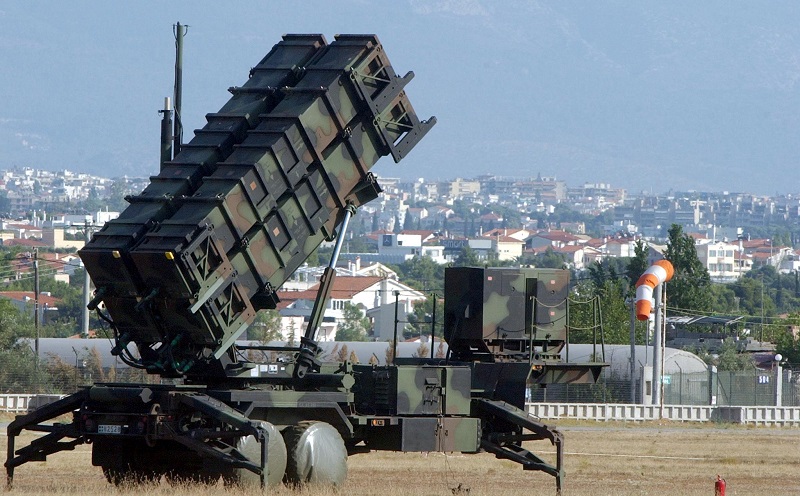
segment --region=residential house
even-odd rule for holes
[[[700,242],[695,245],[698,258],[702,264],[706,267],[712,282],[725,283],[732,282],[739,278],[742,274],[741,268],[737,262],[736,256],[739,247],[734,244],[722,242],[714,242],[708,239],[707,242]]]
[[[494,236],[483,236],[491,240],[491,249],[499,261],[509,261],[521,258],[525,244],[523,240],[508,236],[503,236],[498,234]]]
[[[318,341],[334,341],[338,323],[344,318],[343,310],[348,302],[361,309],[373,323],[373,339],[386,341],[392,339],[394,328],[395,303],[398,307],[398,314],[405,322],[405,316],[413,311],[413,303],[425,299],[425,295],[393,279],[378,277],[365,277],[337,276],[334,281],[330,299],[327,304],[317,336]],[[281,300],[279,311],[282,316],[301,316],[308,320],[319,290],[318,284],[305,291],[279,291],[278,295]]]
[[[572,244],[577,244],[582,240],[579,236],[559,230],[544,230],[531,235],[526,241],[526,248],[540,252],[544,251],[548,246],[556,248]]]
[[[0,293],[0,297],[9,300],[21,313],[25,314],[34,315],[35,309],[35,304],[37,300],[34,292],[30,291],[4,291]],[[49,292],[40,292],[38,298],[38,308],[39,322],[46,324],[58,316],[58,305],[61,300],[52,296]]]

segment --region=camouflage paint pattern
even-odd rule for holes
[[[302,73],[301,69],[327,45],[324,37],[317,35],[285,35],[251,72],[251,77],[242,89],[234,89],[232,98],[215,114],[206,115],[208,122],[171,162],[167,164],[141,193],[128,199],[130,204],[118,218],[106,224],[79,253],[97,287],[119,296],[138,296],[143,290],[136,268],[127,253],[153,225],[168,217],[174,209],[174,202],[183,196],[191,195],[201,182],[203,176],[207,174],[222,160],[233,151],[233,146],[244,138],[246,131],[256,125],[261,115],[273,108],[284,95],[274,88],[295,84]]]
[[[398,161],[427,131],[436,120],[420,122],[402,88],[411,78],[396,76],[376,36],[344,35],[315,51],[318,39],[299,36],[299,47],[280,42],[243,87],[232,89],[233,97],[179,154],[126,209],[119,222],[113,222],[80,252],[97,287],[105,292],[103,298],[112,320],[142,349],[160,343],[171,361],[147,364],[175,376],[172,364],[220,357],[254,317],[258,309],[275,307],[274,291],[299,267],[324,239],[332,239],[348,202],[357,206],[376,197],[380,190],[369,171],[379,158],[390,153]],[[294,57],[304,62],[302,69],[285,63]],[[277,88],[275,80],[294,82]]]
[[[447,268],[445,272],[445,338],[454,357],[459,360],[504,361],[537,361],[556,356],[567,341],[567,302],[569,286],[569,271],[557,269],[515,268]]]
[[[467,366],[441,366],[420,364],[377,367],[369,365],[353,365],[359,387],[355,397],[356,407],[359,412],[383,415],[469,415],[471,396],[471,368]]]

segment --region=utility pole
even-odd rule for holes
[[[40,344],[39,315],[39,276],[38,253],[38,249],[34,249],[33,259],[34,277],[34,316],[35,338],[35,350],[36,390],[37,394],[39,391],[39,376],[40,354]]]
[[[636,371],[636,355],[635,340],[636,342],[635,329],[636,318],[635,311],[635,304],[632,299],[630,302],[631,309],[630,324],[630,365],[630,400],[631,404],[636,404],[636,391],[635,387],[636,381],[635,375]],[[645,341],[645,348],[647,347],[647,343]]]
[[[397,352],[398,328],[398,318],[399,296],[400,292],[397,290],[394,291],[395,301],[394,324],[393,351],[392,358],[393,364],[397,363],[396,362]]]
[[[437,296],[435,292],[432,295],[433,302],[433,306],[431,324],[431,337],[430,358],[433,359],[434,357],[434,348],[435,330],[436,316]]]
[[[88,339],[89,329],[90,312],[88,306],[91,299],[91,282],[89,274],[84,263],[84,276],[83,299],[84,302],[82,310],[82,329],[81,336]],[[85,222],[85,243],[89,244],[91,235],[90,230],[91,225],[88,219]]]

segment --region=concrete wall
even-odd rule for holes
[[[567,419],[604,421],[646,421],[663,419],[677,421],[707,422],[711,421],[761,425],[786,426],[800,426],[800,407],[738,406],[663,405],[616,404],[579,403],[527,403],[527,411],[531,416],[544,420]]]

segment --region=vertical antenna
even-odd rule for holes
[[[173,143],[172,114],[171,102],[170,97],[165,97],[164,105],[164,109],[158,112],[162,114],[161,129],[161,137],[160,169],[163,170],[165,163],[171,161],[173,157]]]
[[[176,49],[175,70],[174,93],[174,130],[173,134],[174,138],[173,157],[177,155],[181,150],[183,129],[181,112],[182,104],[182,79],[183,57],[183,39],[188,30],[189,25],[182,25],[178,22],[173,28]]]

